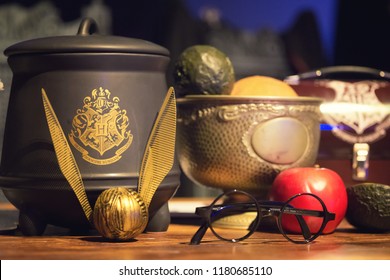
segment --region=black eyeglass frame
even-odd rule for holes
[[[286,202],[270,201],[259,201],[253,196],[246,192],[235,189],[221,194],[208,206],[202,207],[197,207],[195,213],[203,219],[203,222],[190,241],[190,245],[199,245],[208,228],[212,231],[215,236],[221,240],[232,242],[238,242],[246,239],[252,235],[257,230],[263,216],[261,211],[265,211],[270,214],[277,216],[277,223],[280,233],[290,242],[298,244],[306,244],[311,242],[321,235],[324,229],[329,221],[335,220],[336,215],[328,211],[326,206],[322,199],[316,195],[311,193],[299,193],[289,198]],[[244,212],[250,209],[255,210],[257,213],[256,219],[252,223],[247,234],[237,239],[228,239],[221,236],[215,231],[210,220],[211,214],[215,211],[220,211],[232,206],[240,207],[243,209],[237,210]],[[304,239],[303,241],[294,240],[289,237],[282,226],[282,217],[281,213],[286,213],[295,215],[301,228]],[[288,204],[294,199],[303,195],[308,195],[317,199],[320,203],[324,211],[316,210],[308,210],[296,208]],[[250,203],[216,204],[223,196],[227,196],[232,194],[242,194],[247,196],[255,203]],[[323,221],[320,228],[317,233],[312,235],[302,215],[318,217],[323,217]]]

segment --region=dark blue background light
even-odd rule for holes
[[[235,0],[185,0],[188,7],[194,16],[198,16],[202,8],[207,6],[214,7],[219,9],[224,20],[234,26],[250,31],[255,31],[264,27],[272,28],[275,32],[282,32],[292,25],[299,13],[304,10],[311,10],[316,16],[325,52],[329,61],[332,62],[333,58],[333,54],[335,26],[337,4],[337,0],[322,0],[318,1],[312,0],[243,0],[239,1]]]

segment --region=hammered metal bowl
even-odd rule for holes
[[[311,97],[252,97],[230,96],[197,96],[193,95],[178,99],[177,154],[181,168],[188,178],[198,184],[223,190],[238,189],[247,191],[261,198],[265,198],[269,188],[277,174],[284,169],[301,166],[311,166],[316,162],[320,138],[320,106],[322,99]]]

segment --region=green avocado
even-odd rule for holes
[[[348,222],[357,228],[368,231],[373,231],[378,232],[390,230],[390,186],[376,183],[361,183],[347,188],[348,202],[348,206],[346,216]]]
[[[186,49],[181,53],[176,62],[174,68],[174,76],[175,90],[179,96],[182,96],[190,94],[203,94],[207,95],[230,94],[231,91],[234,85],[235,79],[234,69],[230,60],[221,50],[209,45],[195,45]]]

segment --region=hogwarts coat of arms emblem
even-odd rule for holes
[[[129,128],[129,121],[126,110],[120,108],[118,97],[111,97],[111,92],[107,89],[100,88],[92,90],[91,96],[84,97],[83,107],[77,110],[77,113],[72,122],[72,129],[68,136],[71,143],[81,153],[84,160],[96,165],[106,165],[111,164],[117,161],[121,158],[121,154],[129,148],[133,140],[133,136]]]
[[[386,135],[386,129],[390,126],[389,107],[381,102],[376,95],[376,90],[387,85],[386,83],[381,83],[370,81],[348,82],[334,80],[332,81],[321,81],[320,85],[333,89],[335,93],[335,98],[332,102],[321,105],[321,109],[325,121],[329,124],[333,126],[333,134],[344,141],[350,143],[373,143],[380,139]]]

